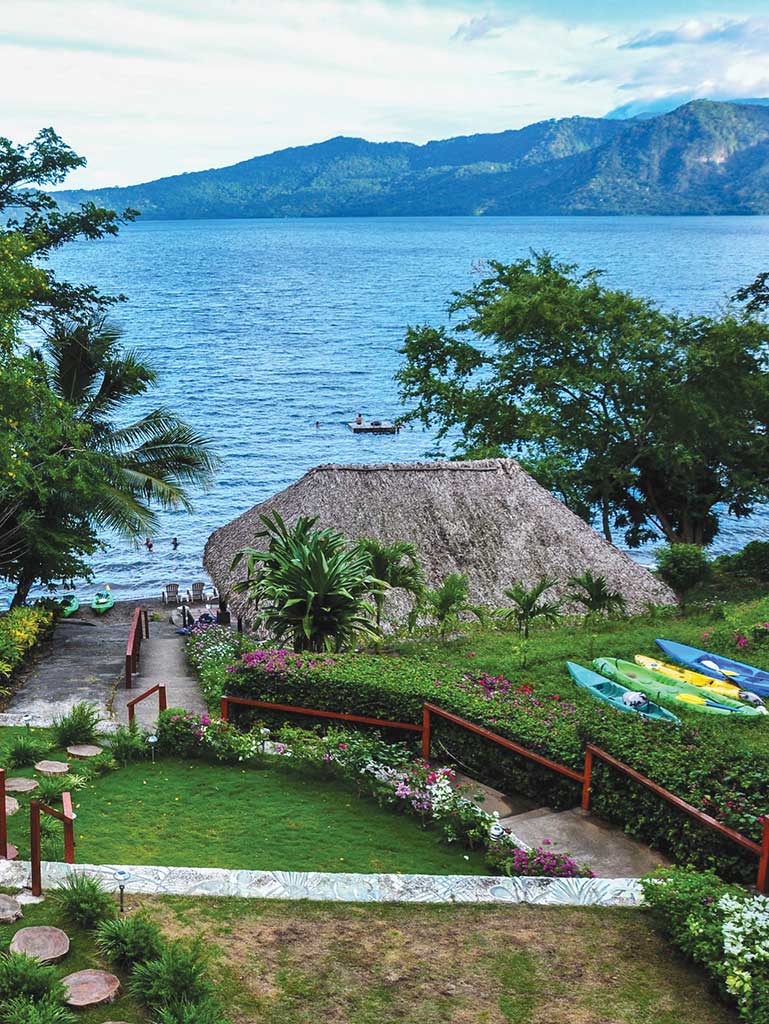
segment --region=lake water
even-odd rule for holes
[[[533,249],[547,249],[583,267],[603,267],[607,283],[653,297],[668,309],[711,312],[735,289],[769,268],[769,217],[681,218],[428,218],[151,222],[127,226],[116,239],[74,244],[55,256],[60,277],[93,282],[106,292],[122,292],[130,299],[113,313],[124,329],[126,343],[149,356],[161,375],[158,389],[131,411],[137,415],[156,404],[168,405],[216,442],[224,462],[212,491],[196,497],[196,514],[162,513],[153,554],[114,539],[94,560],[96,580],[83,594],[109,583],[119,598],[159,595],[166,581],[190,582],[202,577],[202,548],[211,531],[290,483],[319,462],[416,461],[430,446],[430,437],[419,431],[405,431],[396,436],[354,437],[345,424],[360,410],[366,418],[393,418],[400,410],[394,378],[405,325],[443,322],[451,290],[468,288],[477,278],[477,264],[484,259],[511,261]],[[715,549],[734,550],[748,540],[767,535],[769,516],[761,514],[746,522],[726,522]],[[179,550],[171,551],[171,537],[179,538]]]

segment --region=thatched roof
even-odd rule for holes
[[[262,528],[259,516],[277,509],[289,525],[301,515],[318,516],[320,526],[335,527],[353,540],[370,535],[386,542],[409,540],[417,547],[430,587],[453,571],[468,574],[473,602],[495,607],[509,604],[503,593],[516,580],[529,586],[545,574],[562,581],[552,594],[568,591],[567,579],[588,569],[605,577],[611,589],[623,593],[630,611],[640,611],[648,604],[675,604],[675,595],[666,585],[603,538],[509,458],[476,461],[369,465],[325,465],[314,468],[293,484],[213,533],[205,546],[204,565],[223,594],[245,571],[243,562],[233,574],[230,568],[233,556],[242,547],[254,544],[255,533]],[[401,615],[407,605],[395,592],[388,599],[393,614]],[[231,598],[233,609],[247,614],[242,595]]]

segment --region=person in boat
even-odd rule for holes
[[[354,421],[356,425],[362,425],[363,421],[362,414],[358,413]]]

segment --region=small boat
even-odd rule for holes
[[[730,682],[739,687],[764,697],[769,696],[769,672],[714,654],[684,644],[657,638],[656,643],[662,650],[676,661],[696,671],[718,680]]]
[[[103,614],[114,606],[115,600],[108,587],[103,591],[97,593],[89,606],[98,614]]]
[[[651,657],[636,655],[634,659],[637,664],[667,678],[698,687],[703,691],[710,693],[716,700],[720,696],[726,696],[736,700],[741,700],[740,693],[742,692],[739,687],[729,682],[716,680],[706,675],[663,662]]]
[[[64,618],[69,617],[79,609],[80,605],[79,600],[75,594],[65,594],[60,598],[61,613]]]
[[[677,704],[683,704],[691,710],[707,714],[736,716],[740,718],[758,717],[761,711],[726,696],[712,697],[694,686],[665,677],[632,662],[610,658],[598,658],[593,663],[597,670],[611,680],[629,688],[643,693],[656,700],[662,699]]]
[[[680,720],[676,715],[647,698],[645,703],[635,706],[624,703],[623,696],[634,691],[582,666],[571,662],[566,662],[567,668],[574,682],[597,699],[604,701],[616,709],[625,712],[631,712],[651,721],[665,721],[680,725]]]
[[[373,421],[358,423],[354,421],[347,423],[352,432],[356,434],[396,434],[399,428],[393,423],[387,421],[371,420]]]

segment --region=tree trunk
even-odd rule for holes
[[[21,606],[26,600],[30,590],[34,582],[34,578],[25,576],[19,581],[11,603],[11,608],[15,608]]]
[[[610,543],[613,543],[609,511],[609,503],[605,496],[601,500],[601,509],[602,527],[605,539]]]

